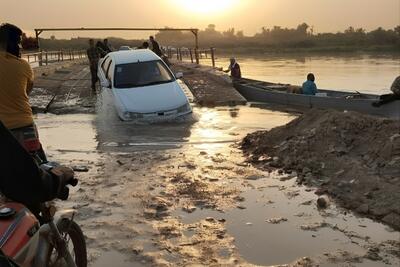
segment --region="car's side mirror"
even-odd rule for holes
[[[111,88],[111,84],[109,80],[103,80],[100,82],[102,87],[107,88]]]
[[[175,75],[176,79],[179,79],[183,78],[183,73],[181,72],[177,72]]]

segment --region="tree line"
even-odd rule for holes
[[[335,51],[339,48],[343,50],[349,50],[367,48],[373,48],[400,52],[400,25],[392,29],[384,29],[381,27],[371,31],[367,31],[362,28],[355,28],[351,26],[342,32],[332,33],[315,33],[314,28],[305,23],[301,23],[295,28],[284,28],[279,26],[275,26],[271,28],[262,27],[260,31],[252,36],[246,36],[243,31],[237,31],[233,28],[223,31],[218,31],[215,24],[211,24],[203,30],[199,30],[199,43],[200,47],[230,48],[274,50],[309,49],[327,51],[331,50]],[[192,32],[172,31],[160,31],[155,36],[159,43],[164,46],[185,47],[194,47],[194,38]],[[40,39],[41,48],[47,50],[70,49],[83,49],[88,47],[88,38],[73,38],[69,40],[57,39],[53,36],[49,39]],[[141,45],[144,40],[130,40],[108,37],[110,43],[116,48],[123,45],[128,45],[132,47],[137,47]],[[23,47],[29,50],[37,48],[37,46],[34,38],[24,36]]]
[[[284,28],[279,26],[275,26],[271,28],[262,27],[260,32],[252,36],[245,36],[243,31],[237,31],[233,28],[223,31],[218,31],[215,24],[210,24],[206,29],[199,31],[200,46],[208,47],[212,46],[224,48],[249,47],[292,48],[304,48],[327,47],[343,46],[356,47],[379,46],[387,46],[399,49],[400,45],[400,25],[392,29],[385,30],[381,27],[368,32],[364,29],[351,27],[342,32],[332,33],[315,33],[313,28],[306,23],[302,23],[295,28]],[[160,42],[176,46],[180,46],[184,45],[193,46],[193,35],[188,32],[173,32],[165,31],[157,33],[156,37]]]

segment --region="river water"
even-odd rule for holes
[[[357,91],[365,93],[381,94],[389,92],[390,87],[396,76],[400,75],[400,55],[370,55],[366,54],[346,55],[299,55],[295,54],[287,55],[271,55],[262,54],[258,55],[237,55],[236,57],[241,67],[243,77],[265,81],[284,83],[288,83],[296,85],[301,85],[304,81],[307,74],[311,72],[315,74],[318,88],[339,90],[344,91]],[[229,64],[229,59],[231,55],[219,55],[217,50],[216,66],[227,68]],[[201,64],[211,64],[210,60],[202,59]]]
[[[305,255],[320,260],[323,266],[338,266],[335,262],[327,261],[328,256],[341,261],[342,266],[382,266],[399,264],[398,258],[385,254],[384,261],[375,262],[362,258],[355,262],[348,262],[344,257],[349,254],[362,257],[371,246],[376,246],[389,240],[399,240],[399,233],[385,226],[337,208],[334,203],[325,211],[317,210],[315,203],[316,195],[307,188],[297,186],[295,180],[281,181],[278,173],[262,174],[262,179],[255,181],[248,181],[243,178],[255,171],[249,166],[241,168],[244,157],[234,144],[242,139],[246,134],[259,130],[267,130],[284,124],[294,119],[294,115],[251,106],[210,108],[194,107],[194,116],[187,120],[160,124],[135,124],[118,120],[108,92],[104,91],[98,95],[97,114],[69,114],[60,116],[39,114],[36,119],[44,146],[49,158],[71,166],[83,165],[89,167],[89,173],[80,173],[81,184],[71,192],[71,200],[64,204],[68,208],[79,204],[81,215],[76,218],[87,237],[91,265],[96,267],[111,266],[119,267],[132,266],[151,266],[143,258],[132,256],[132,247],[138,244],[144,248],[141,254],[154,253],[152,243],[155,237],[142,221],[136,221],[142,214],[142,199],[133,194],[147,193],[148,185],[164,188],[170,184],[163,184],[160,174],[171,176],[186,170],[189,174],[218,178],[218,182],[208,182],[228,187],[231,185],[241,189],[243,200],[239,206],[223,210],[199,209],[189,214],[177,207],[170,215],[186,226],[201,221],[210,216],[226,220],[226,233],[234,239],[235,250],[245,262],[260,265],[285,264]],[[245,76],[274,81],[271,76],[246,76],[247,66],[252,66],[255,75],[257,70],[263,73],[264,69],[284,75],[278,70],[290,68],[297,71],[300,80],[301,64],[311,66],[313,60],[328,69],[328,61],[316,58],[302,63],[292,59],[261,60],[254,58],[239,58]],[[398,63],[393,59],[379,59],[385,61],[381,68],[388,71],[390,65],[398,71]],[[305,231],[301,226],[311,226],[322,222],[327,226]],[[281,223],[275,224],[266,221],[278,217],[287,219]],[[345,65],[344,59],[331,59],[337,64]],[[218,65],[227,64],[227,59],[218,58]],[[169,261],[170,252],[158,255]],[[194,169],[182,169],[187,161]],[[331,66],[330,74],[340,75]],[[241,175],[230,170],[245,170]],[[373,68],[365,63],[371,74]],[[189,238],[190,234],[185,232],[184,236]],[[275,67],[266,68],[273,63]]]

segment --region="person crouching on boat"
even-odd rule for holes
[[[309,73],[307,76],[307,81],[303,83],[302,88],[302,93],[306,95],[314,95],[317,93],[318,93],[317,87],[315,83],[315,77],[313,73]]]
[[[385,104],[392,102],[396,100],[400,100],[400,76],[398,76],[394,81],[391,87],[392,94],[388,94],[382,95],[380,96],[379,101],[375,102],[372,104],[374,107],[378,107]]]
[[[241,71],[240,66],[235,59],[236,58],[231,58],[230,60],[230,64],[228,68],[229,69],[225,71],[226,73],[230,72],[233,80],[239,79],[243,78],[241,76]]]

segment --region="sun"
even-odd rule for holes
[[[182,8],[183,10],[187,12],[200,14],[204,15],[209,14],[222,13],[234,7],[235,7],[239,0],[174,0],[177,9]]]

